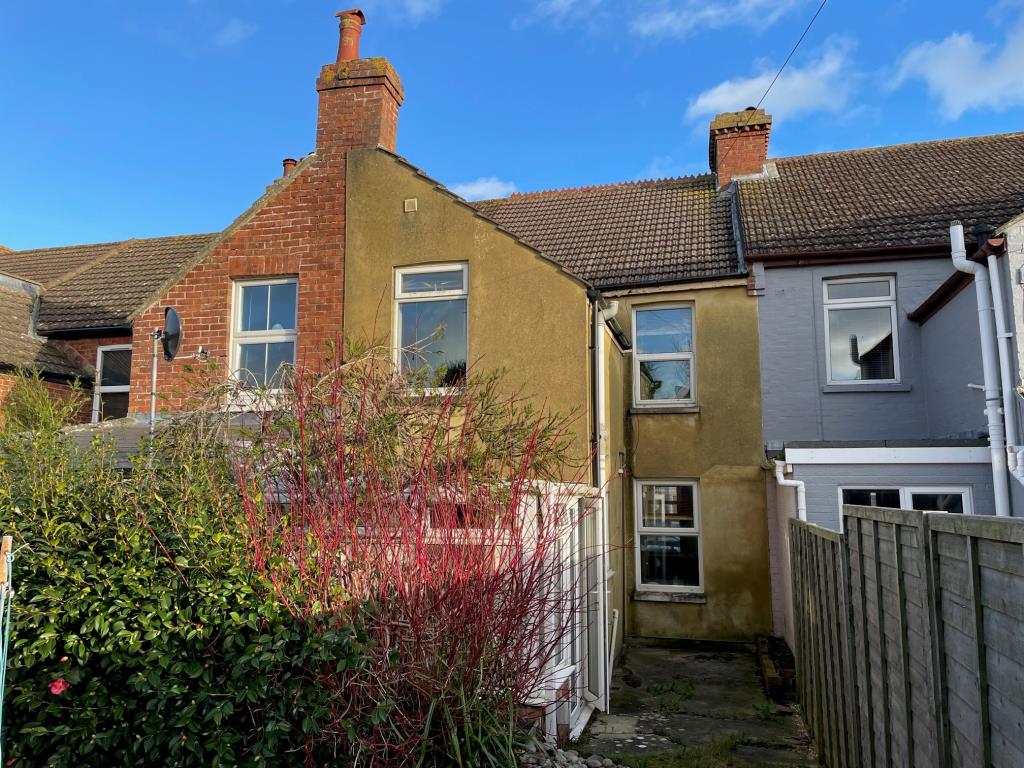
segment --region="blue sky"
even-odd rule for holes
[[[0,0],[0,244],[20,248],[222,229],[280,173],[280,159],[313,150],[317,71],[337,52],[336,5],[317,0],[204,0],[36,2]],[[399,152],[453,189],[475,196],[696,173],[706,170],[708,120],[715,112],[753,104],[820,2],[813,0],[365,0],[364,55],[387,55],[406,84],[398,138]],[[1024,1],[831,0],[764,105],[775,117],[770,150],[774,156],[1024,129]]]

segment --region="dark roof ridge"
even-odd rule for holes
[[[62,275],[46,287],[52,289],[60,286],[79,276],[86,271],[97,266],[123,250],[125,246],[133,242],[133,240],[125,240],[110,244],[113,246],[100,253],[92,259],[88,260],[74,269]]]
[[[973,136],[953,137],[875,146],[807,153],[780,157],[771,157],[766,160],[767,163],[777,163],[810,158],[817,158],[841,155],[852,155],[899,150],[907,148],[960,143],[969,143],[991,139],[1024,137],[1024,131],[1014,131],[1010,132]],[[761,181],[768,177],[759,176],[751,179],[738,179],[738,181]]]
[[[643,187],[653,187],[666,186],[683,182],[696,182],[706,180],[713,176],[709,173],[683,176],[646,179],[569,187],[513,193],[510,196],[473,201],[473,205],[502,201],[507,202],[522,199],[580,193],[586,193]]]

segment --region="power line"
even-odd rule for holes
[[[829,0],[823,0],[803,30],[801,34],[782,64],[772,79],[745,122],[740,127],[741,129],[746,127],[759,109],[802,43]],[[725,154],[715,165],[724,163],[735,144],[730,145]]]

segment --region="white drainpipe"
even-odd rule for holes
[[[775,477],[778,485],[784,487],[791,487],[796,489],[797,509],[798,520],[807,521],[807,513],[805,487],[804,482],[799,480],[789,480],[784,477],[786,463],[775,459]]]
[[[995,508],[997,516],[1009,516],[1010,512],[1008,481],[1008,468],[1004,424],[1000,408],[999,367],[993,316],[994,312],[988,271],[985,266],[967,259],[962,224],[955,220],[950,227],[951,253],[953,264],[960,271],[973,275],[977,299],[983,370],[983,385],[988,426],[994,489]]]
[[[1019,443],[1017,413],[1015,397],[1016,388],[1012,380],[1012,364],[1011,335],[1008,331],[1001,281],[1001,275],[997,255],[989,254],[988,259],[988,272],[990,277],[993,302],[999,365],[1001,374],[1002,406],[1010,474],[1019,482],[1024,483],[1024,467],[1022,461],[1024,454]]]

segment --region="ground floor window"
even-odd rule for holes
[[[635,483],[637,545],[636,550],[637,585],[639,589],[699,591],[703,588],[701,534],[698,487],[696,482],[680,480],[642,480]]]
[[[127,417],[130,385],[131,357],[132,351],[131,345],[109,345],[99,347],[97,351],[96,374],[93,391],[92,422]]]
[[[840,508],[845,504],[908,509],[924,511],[939,511],[958,514],[972,514],[973,510],[971,490],[968,486],[949,486],[937,487],[915,486],[896,487],[840,487]]]

